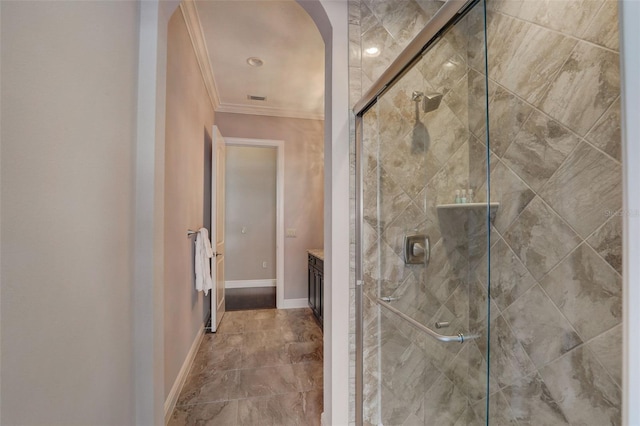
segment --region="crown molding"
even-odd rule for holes
[[[310,112],[292,109],[272,107],[246,105],[232,104],[225,104],[220,105],[216,110],[216,112],[244,114],[266,116],[318,120],[324,120],[324,114]]]
[[[204,82],[208,94],[214,111],[220,106],[220,100],[211,64],[209,60],[209,55],[204,35],[198,13],[196,5],[194,0],[183,0],[180,4],[180,9],[184,18],[196,57]]]
[[[324,120],[324,113],[319,113],[307,112],[299,110],[273,107],[221,103],[209,55],[196,4],[194,0],[183,0],[180,4],[180,9],[186,24],[187,29],[212,107],[217,112],[221,112],[254,115],[319,120]]]

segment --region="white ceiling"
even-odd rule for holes
[[[294,0],[204,0],[195,2],[212,69],[219,105],[216,111],[292,117],[322,119],[324,114],[324,42],[312,19]],[[247,64],[248,57],[257,57],[265,61],[262,67],[252,67]],[[267,101],[248,100],[247,95],[267,96]]]

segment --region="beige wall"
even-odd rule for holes
[[[138,5],[133,2],[2,2],[2,12],[2,163],[1,211],[2,337],[2,424],[133,425],[132,268],[133,171],[135,138],[138,19]]]
[[[226,195],[225,206],[227,213],[225,217],[225,280],[264,280],[276,278],[276,193],[277,149],[268,147],[253,147],[228,145],[226,149]],[[267,267],[262,267],[265,261]]]
[[[209,222],[205,215],[211,213],[204,202],[206,189],[205,182],[210,176],[211,131],[213,124],[214,113],[208,97],[182,14],[178,9],[169,21],[167,56],[167,87],[165,165],[165,292],[164,296],[165,310],[164,320],[165,364],[165,398],[169,393],[203,322],[203,316],[208,310],[208,302],[201,293],[195,292],[194,279],[194,237],[186,238],[187,229],[196,230]]]
[[[306,250],[310,248],[323,248],[323,156],[324,126],[322,121],[225,113],[217,113],[216,122],[223,136],[230,137],[283,140],[285,144],[284,213],[284,228],[296,228],[297,238],[285,238],[284,257],[284,295],[285,299],[307,298],[307,263]]]

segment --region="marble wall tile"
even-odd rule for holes
[[[612,212],[612,217],[599,229],[590,237],[587,241],[601,257],[607,261],[619,274],[622,274],[622,216],[617,212]]]
[[[425,141],[421,138],[408,134],[398,145],[395,150],[389,153],[381,162],[387,171],[402,188],[409,197],[414,198],[423,190],[427,183],[441,167],[441,164],[435,156],[432,150],[427,150]]]
[[[362,47],[363,51],[371,47],[377,47],[379,52],[376,56],[372,56],[362,53],[362,71],[372,82],[376,80],[394,59],[401,50],[398,44],[385,28],[379,25],[374,25],[362,34]],[[364,31],[364,26],[368,24],[366,15],[364,12],[362,25]]]
[[[568,225],[547,205],[537,196],[509,228],[504,235],[505,240],[529,271],[536,279],[540,279],[574,248],[578,245],[580,239]]]
[[[560,313],[552,302],[543,292],[540,287],[536,285],[522,296],[507,309],[503,314],[513,331],[515,335],[529,355],[534,364],[538,367],[542,366],[564,354],[583,342],[568,322]]]
[[[361,35],[367,32],[376,26],[380,26],[381,24],[372,12],[364,1],[358,0],[359,5],[360,9],[360,17]]]
[[[462,51],[454,34],[449,37],[445,36],[431,47],[420,62],[416,66],[433,89],[437,92],[445,94],[459,81],[465,76],[467,68],[466,61],[462,55],[467,53]]]
[[[455,289],[466,280],[467,260],[457,250],[447,254],[446,248],[443,242],[439,242],[432,246],[430,263],[418,277],[438,299],[442,303],[446,302]]]
[[[608,425],[620,425],[622,421],[621,414],[621,391],[595,357],[587,348],[583,346],[558,359],[541,370],[541,374],[550,391],[551,395],[559,404],[571,424]]]
[[[415,137],[419,137],[420,144],[424,144],[425,149],[433,151],[433,154],[441,164],[445,164],[450,158],[467,140],[468,132],[466,124],[462,123],[449,107],[445,103],[441,103],[438,109],[432,112],[425,114],[422,120],[426,133],[413,133]],[[415,124],[411,130],[416,128]]]
[[[563,35],[529,23],[504,16],[495,19],[495,23],[489,31],[488,39],[489,77],[527,101],[535,104],[542,98],[554,76],[562,66],[569,54],[576,45],[576,41]]]
[[[363,0],[382,25],[394,38],[404,48],[425,25],[430,18],[422,8],[413,0],[402,0],[400,3],[396,0]]]
[[[539,191],[567,157],[579,143],[579,138],[567,129],[554,120],[536,111],[530,117],[516,136],[505,153],[503,160],[514,171],[535,191]]]
[[[536,372],[517,381],[512,385],[507,387],[502,391],[510,407],[513,414],[519,425],[527,425],[531,426],[542,425],[568,425],[570,424],[561,407],[553,398],[549,389],[538,373]]]
[[[478,348],[474,341],[463,343],[463,348],[453,360],[449,362],[445,372],[446,377],[453,382],[468,397],[471,404],[486,397],[487,385],[488,379],[490,391],[492,393],[498,390],[494,378],[489,379],[487,373],[487,364],[483,355]]]
[[[415,0],[418,5],[423,9],[429,18],[433,17],[445,2],[441,0]]]
[[[501,388],[512,384],[517,380],[537,370],[534,365],[507,323],[503,316],[499,316],[496,320],[492,321],[491,325],[490,342],[490,352],[489,357],[492,376],[496,378],[497,385]]]
[[[484,74],[469,68],[467,75],[467,91],[468,115],[466,123],[468,129],[479,139],[483,141],[485,140],[487,116],[486,103],[486,97],[491,95],[491,87],[487,90],[486,78]]]
[[[587,348],[595,355],[618,386],[622,388],[622,323],[596,337],[587,344]]]
[[[499,239],[492,247],[490,252],[491,288],[491,296],[498,306],[500,310],[504,310],[509,306],[519,297],[534,285],[536,281],[519,259],[503,239]],[[488,278],[487,267],[479,268],[476,273],[481,282],[487,282]]]
[[[529,204],[534,198],[535,194],[522,180],[500,161],[493,161],[493,169],[491,173],[490,193],[491,201],[500,203],[495,219],[493,223],[496,229],[503,234],[507,229]],[[482,185],[476,193],[481,194],[486,193],[486,185]]]
[[[483,426],[487,420],[490,426],[514,426],[518,425],[504,396],[501,391],[497,391],[489,396],[489,408],[487,414],[486,398],[475,404],[471,407],[475,412],[477,421],[481,421]]]
[[[548,90],[543,96],[531,101],[535,103],[541,110],[553,117],[583,137],[598,119],[610,106],[620,93],[619,55],[586,42],[579,42],[550,85]]]
[[[295,364],[292,366],[297,382],[297,388],[301,391],[308,391],[316,389],[323,389],[323,361],[314,361],[312,362]]]
[[[487,176],[487,168],[490,164],[495,166],[495,161],[491,160],[492,153],[488,153],[486,145],[474,136],[470,134],[469,139],[469,187],[476,194],[473,201],[477,202],[481,200],[482,194],[478,194],[479,188],[486,182]]]
[[[601,117],[593,128],[589,132],[586,137],[589,142],[598,148],[610,155],[617,160],[621,162],[621,127],[620,104],[619,97],[611,106],[607,112]]]
[[[469,144],[464,142],[451,158],[436,174],[428,183],[423,194],[419,195],[426,200],[426,212],[427,216],[432,222],[437,223],[438,214],[437,209],[437,204],[450,204],[455,197],[455,190],[468,187],[469,153]]]
[[[525,19],[529,18],[532,21],[544,27],[575,36],[581,36],[585,30],[589,25],[600,8],[603,0],[548,0],[541,2],[532,2],[538,5],[535,15],[532,15],[530,10],[522,10],[523,14],[519,16]]]
[[[618,1],[612,0],[605,0],[602,7],[585,32],[582,37],[586,40],[590,41],[616,51],[619,51],[619,36],[618,13]]]
[[[400,311],[422,323],[426,324],[437,312],[441,304],[433,294],[429,290],[424,283],[418,282],[412,274],[407,279],[397,291],[393,293],[392,297],[399,299],[392,303]]]
[[[364,194],[363,207],[365,220],[376,229],[383,229],[403,212],[409,204],[411,200],[408,196],[383,167],[380,167],[365,177],[364,182]]]
[[[582,244],[545,277],[540,283],[550,297],[581,336],[584,342],[620,323],[622,319],[622,279],[588,244]]]
[[[424,414],[423,425],[453,425],[457,419],[461,416],[467,407],[468,402],[466,397],[463,392],[454,385],[446,376],[442,375],[438,379],[431,387],[424,396]]]
[[[567,159],[554,175],[549,180],[540,193],[541,197],[556,211],[584,238],[588,236],[607,220],[607,212],[617,211],[621,207],[622,201],[621,178],[621,167],[619,163],[594,149],[586,143],[582,143]]]
[[[500,157],[504,155],[507,149],[531,114],[533,109],[519,98],[513,94],[502,88],[498,87],[493,95],[489,105],[489,117],[490,123],[489,128],[490,136],[489,141],[491,150]]]

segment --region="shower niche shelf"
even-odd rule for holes
[[[438,215],[453,216],[457,216],[462,215],[467,218],[471,216],[479,218],[484,216],[487,206],[487,202],[476,202],[474,203],[442,204],[437,205]],[[489,204],[490,212],[489,212],[492,222],[495,217],[500,204],[499,202],[493,202]]]
[[[476,203],[469,203],[447,204],[443,204],[437,205],[437,209],[460,209],[464,210],[471,209],[481,209],[486,208],[487,204],[486,202],[478,202]],[[492,213],[496,211],[501,203],[498,202],[489,202],[490,209]]]

